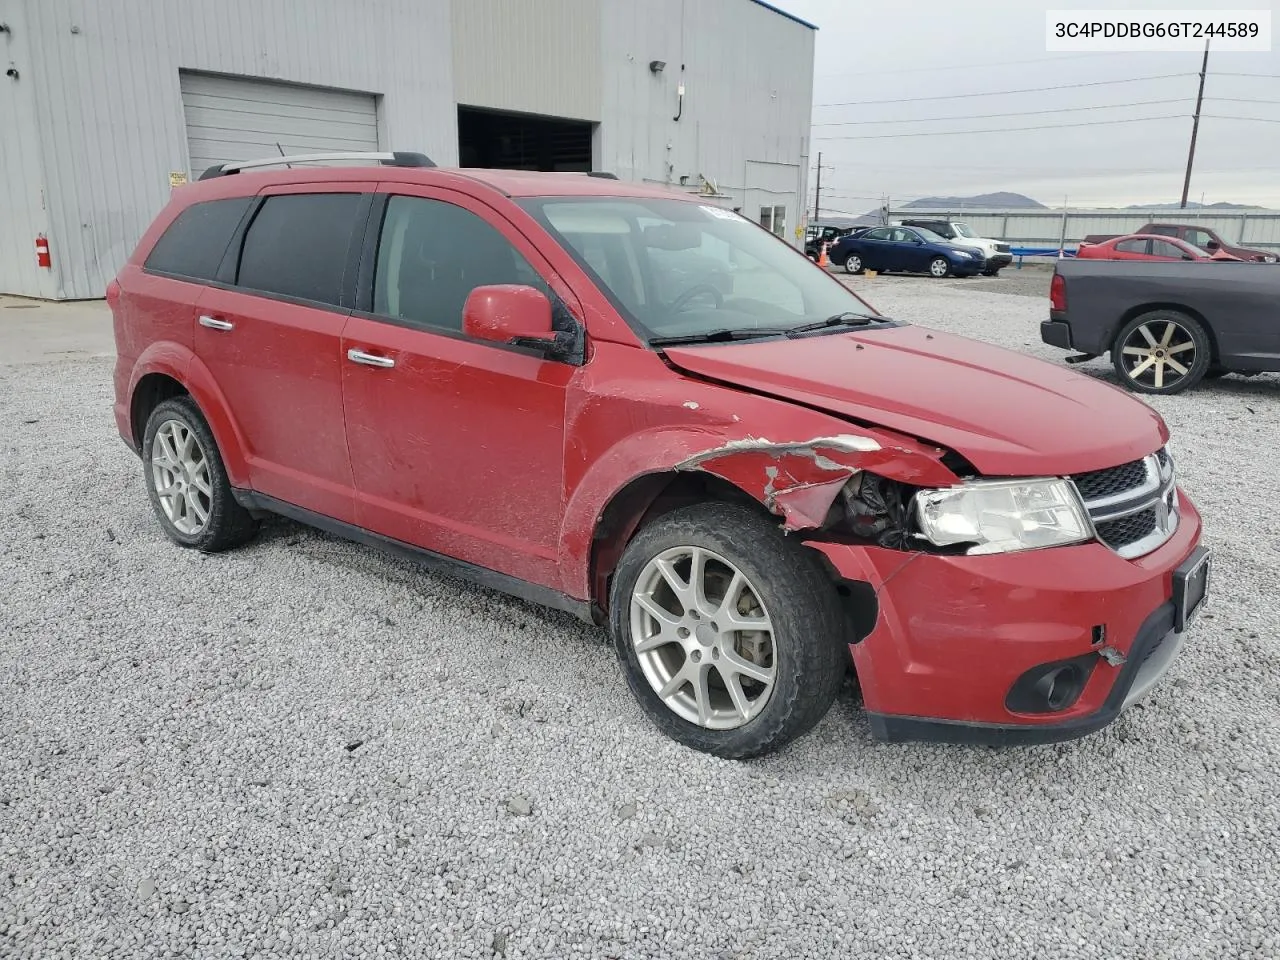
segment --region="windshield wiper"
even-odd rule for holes
[[[875,323],[890,322],[888,317],[863,314],[847,311],[827,317],[826,319],[796,326],[787,331],[788,336],[840,326],[864,326]]]
[[[648,342],[652,346],[671,346],[715,342],[724,342],[769,337],[784,336],[790,334],[790,328],[720,328],[705,332],[650,338]]]

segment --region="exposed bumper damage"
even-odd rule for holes
[[[937,555],[807,539],[806,544],[824,555],[843,579],[868,583],[878,600],[874,627],[850,648],[874,734],[885,739],[926,739],[1000,743],[1046,742],[1081,736],[1108,723],[1130,702],[1130,691],[1146,686],[1143,672],[1166,667],[1154,654],[1171,659],[1178,643],[1169,633],[1173,572],[1193,553],[1200,536],[1200,517],[1189,500],[1179,493],[1182,521],[1175,536],[1160,548],[1136,560],[1125,560],[1101,543],[987,556]],[[1027,712],[1011,694],[1021,679],[1042,665],[1074,662],[1084,665],[1082,688],[1052,711]]]
[[[942,464],[943,451],[904,440],[900,445],[875,436],[848,434],[787,443],[749,436],[686,458],[675,469],[706,471],[753,494],[792,531],[803,531],[804,544],[825,556],[830,568],[845,582],[863,584],[876,601],[867,621],[852,632],[851,651],[874,736],[886,740],[922,739],[1011,744],[1073,739],[1107,724],[1169,666],[1181,642],[1169,625],[1172,572],[1193,552],[1201,525],[1192,503],[1179,494],[1184,522],[1169,543],[1136,561],[1126,560],[1101,543],[1026,552],[976,556],[916,549],[904,522],[909,491],[884,479],[919,487],[950,486],[961,479]],[[1062,701],[1041,709],[1021,689],[1058,670],[1075,670],[1079,682]]]
[[[793,531],[819,528],[828,522],[840,491],[857,472],[867,471],[895,480],[923,486],[946,486],[956,483],[958,478],[935,458],[905,444],[882,444],[879,439],[864,435],[845,434],[798,441],[775,442],[765,438],[746,437],[697,454],[675,465],[677,470],[698,470],[715,475],[752,494],[783,520],[784,530]]]

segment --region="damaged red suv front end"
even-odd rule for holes
[[[1080,737],[1105,725],[1149,690],[1175,659],[1186,623],[1204,596],[1208,571],[1198,512],[1176,483],[1166,428],[1154,410],[1107,385],[966,339],[904,326],[809,340],[668,350],[674,366],[700,378],[826,410],[843,420],[847,433],[833,437],[746,439],[698,454],[681,465],[706,470],[758,495],[811,548],[819,552],[840,582],[850,620],[849,644],[874,737],[1002,744],[1047,742]],[[943,537],[920,522],[930,500],[953,500],[969,491],[996,500],[977,509],[997,512],[1013,490],[1037,497],[1042,489],[1057,489],[1080,523],[1074,542],[972,543],[969,530]]]

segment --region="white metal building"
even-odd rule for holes
[[[0,292],[55,299],[99,298],[173,187],[217,162],[325,150],[393,149],[424,152],[441,165],[613,171],[620,177],[703,191],[795,241],[802,221],[808,162],[815,28],[755,0],[224,0],[0,0],[0,118]],[[52,264],[37,265],[36,238],[47,238]]]

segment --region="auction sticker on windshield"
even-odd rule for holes
[[[706,205],[700,205],[700,209],[714,217],[727,220],[738,220],[743,219],[740,215],[718,207]]]

